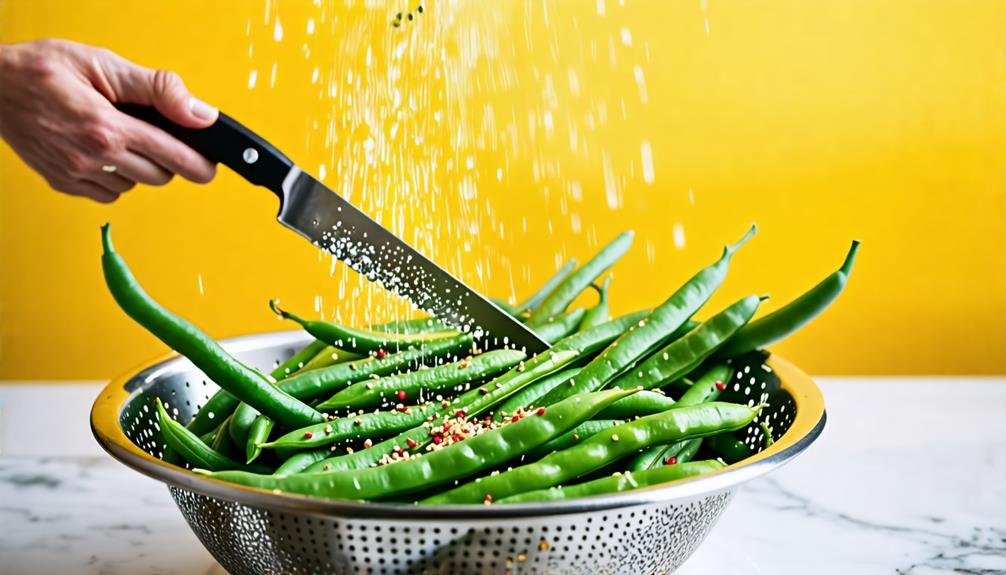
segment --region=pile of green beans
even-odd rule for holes
[[[482,341],[431,318],[402,319],[360,328],[306,318],[269,303],[275,313],[300,325],[314,339],[265,373],[243,364],[190,322],[170,312],[146,294],[112,244],[109,225],[102,227],[102,264],[107,286],[121,309],[159,339],[191,361],[221,388],[185,425],[175,419],[179,411],[169,398],[154,401],[166,458],[199,474],[255,488],[326,498],[418,503],[423,505],[528,503],[616,493],[717,471],[750,457],[757,450],[739,439],[748,425],[762,425],[767,449],[774,439],[758,416],[763,406],[720,401],[720,393],[733,376],[732,360],[791,335],[826,309],[846,286],[860,244],[855,241],[839,269],[792,302],[756,319],[765,299],[752,294],[703,319],[693,318],[725,280],[732,257],[756,232],[754,227],[654,308],[612,317],[609,271],[632,246],[633,232],[621,233],[582,265],[572,258],[521,303],[495,299],[496,304],[552,344],[551,350],[530,357],[515,349],[483,350]]]

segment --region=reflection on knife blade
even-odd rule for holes
[[[461,331],[473,333],[484,349],[514,347],[534,354],[548,349],[549,345],[527,327],[441,268],[313,177],[294,167],[283,181],[283,200],[278,218],[280,222],[304,236],[374,282],[412,302],[415,306]]]

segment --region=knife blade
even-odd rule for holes
[[[462,331],[473,333],[483,349],[511,347],[535,354],[547,350],[550,346],[533,331],[389,231],[341,196],[301,169],[267,141],[232,118],[222,113],[214,124],[204,129],[192,129],[176,125],[151,107],[119,103],[117,109],[159,127],[211,160],[226,165],[250,182],[273,191],[280,199],[278,221],[347,264],[354,270],[408,300],[419,309]]]

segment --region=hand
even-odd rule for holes
[[[138,183],[164,185],[176,174],[197,183],[207,183],[215,176],[215,165],[162,130],[120,112],[112,105],[119,102],[152,105],[174,122],[192,128],[204,128],[216,121],[218,110],[190,96],[178,74],[138,66],[107,50],[66,41],[46,40],[0,47],[0,134],[26,163],[43,176],[52,188],[71,195],[85,196],[100,202],[111,202]]]

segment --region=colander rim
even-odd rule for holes
[[[90,419],[92,432],[103,449],[123,464],[139,472],[177,488],[258,508],[329,517],[425,520],[461,519],[494,519],[558,515],[625,508],[658,503],[681,503],[727,491],[786,464],[809,447],[823,431],[827,419],[822,392],[810,377],[792,363],[773,353],[766,362],[779,378],[781,386],[796,402],[796,414],[788,431],[771,446],[753,456],[719,471],[671,483],[615,494],[539,503],[496,505],[477,504],[424,506],[326,499],[286,493],[280,493],[214,480],[162,461],[144,451],[127,437],[119,424],[120,415],[127,402],[150,387],[160,376],[196,368],[186,359],[172,352],[146,362],[115,379],[105,386],[93,404]],[[252,334],[221,340],[223,347],[233,353],[306,344],[312,339],[301,331],[281,331]]]

